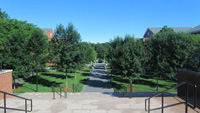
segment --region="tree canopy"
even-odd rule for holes
[[[173,78],[175,74],[177,69],[177,68],[181,68],[186,63],[187,59],[191,57],[194,52],[194,48],[193,41],[187,37],[189,36],[189,35],[185,33],[177,33],[171,30],[170,31],[166,26],[162,29],[168,29],[168,30],[164,30],[152,36],[151,40],[148,40],[146,43],[146,47],[148,50],[149,56],[150,58],[149,65],[153,71],[162,71],[162,73],[169,73]]]

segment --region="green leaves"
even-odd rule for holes
[[[150,40],[146,42],[146,46],[149,52],[150,59],[149,64],[150,68],[151,66],[152,71],[167,73],[171,74],[171,78],[172,77],[175,75],[177,68],[181,68],[186,63],[187,59],[191,57],[191,56],[194,52],[194,45],[193,41],[187,36],[191,36],[189,34],[183,33],[176,33],[173,31],[165,27],[164,26],[163,31],[162,31],[154,35]]]
[[[110,55],[112,66],[113,68],[120,73],[124,74],[123,75],[131,77],[132,76],[138,76],[142,73],[144,72],[143,66],[144,64],[147,60],[147,55],[143,45],[141,41],[140,43],[140,40],[136,41],[134,41],[134,38],[128,35],[126,35],[124,39],[123,39],[119,37],[115,38],[111,43],[112,48],[108,51],[111,52],[111,57]]]

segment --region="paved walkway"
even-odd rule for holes
[[[88,76],[88,81],[87,79],[86,83],[83,88],[82,92],[114,92],[110,79],[108,75],[108,71],[105,68],[106,64],[104,63],[96,63],[95,62],[94,67],[91,72],[89,78]]]

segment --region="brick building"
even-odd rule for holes
[[[43,28],[41,29],[45,32],[43,33],[48,36],[48,41],[51,41],[54,36],[54,33],[52,29],[50,28]]]

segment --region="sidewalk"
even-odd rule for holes
[[[105,65],[107,64],[103,63],[96,63],[95,62],[94,67],[91,72],[89,78],[88,76],[88,81],[87,79],[86,83],[83,88],[82,92],[114,92],[111,82],[109,77],[108,72],[105,68]]]

